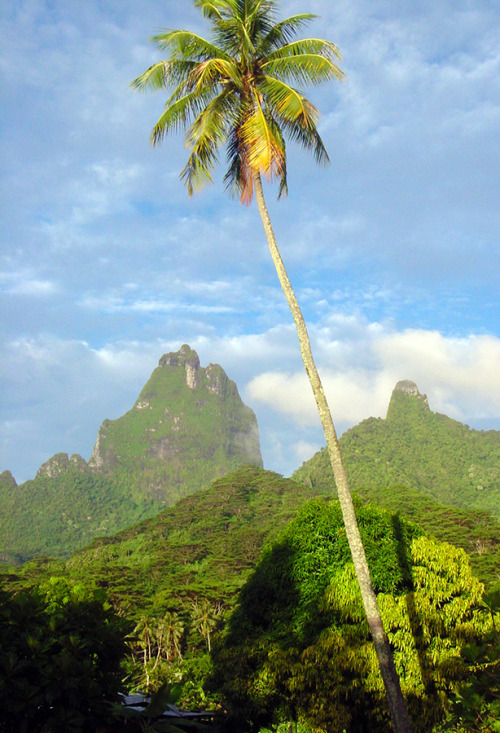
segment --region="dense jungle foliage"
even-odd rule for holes
[[[285,720],[299,721],[313,731],[388,731],[390,727],[384,694],[348,548],[338,503],[319,500],[308,502],[263,555],[256,569],[241,591],[238,604],[214,652],[212,684],[222,694],[235,730],[252,731]],[[396,666],[416,731],[437,730],[445,718],[457,688],[470,682],[470,651],[488,640],[491,657],[498,648],[498,638],[490,611],[482,602],[483,585],[472,576],[464,551],[425,537],[420,530],[391,513],[358,504],[358,519],[384,621],[394,653]],[[499,660],[483,659],[484,685],[483,730],[494,730],[499,701]]]
[[[30,558],[48,555],[65,558],[80,547],[90,543],[94,537],[115,533],[125,525],[138,521],[157,512],[159,507],[147,497],[136,501],[129,497],[125,502],[124,497],[130,494],[127,479],[110,479],[70,463],[60,474],[53,476],[42,475],[13,488],[5,482],[0,484],[0,560],[13,564],[24,562]]]

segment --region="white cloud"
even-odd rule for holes
[[[33,297],[46,297],[59,293],[61,289],[59,285],[50,280],[38,278],[33,272],[26,270],[25,271],[9,272],[0,272],[0,291],[6,294]]]
[[[129,409],[163,353],[178,350],[185,341],[198,351],[203,367],[210,362],[220,363],[230,378],[235,381],[245,402],[253,408],[258,417],[265,467],[289,474],[323,443],[311,390],[302,367],[293,327],[278,326],[267,332],[220,337],[197,328],[189,337],[113,342],[95,348],[82,340],[66,340],[48,335],[33,339],[17,339],[4,346],[0,355],[0,376],[5,389],[2,415],[0,464],[14,471],[15,477],[25,479],[34,474],[40,463],[58,451],[78,452],[88,459],[100,424],[104,418],[116,418]],[[412,379],[428,396],[431,410],[442,412],[469,424],[500,420],[500,388],[497,377],[500,364],[500,339],[492,336],[446,337],[434,331],[410,330],[401,332],[360,318],[337,317],[321,328],[312,325],[310,330],[320,372],[338,432],[370,416],[385,416],[392,390],[399,379]]]
[[[446,337],[436,331],[408,330],[403,332],[385,331],[377,324],[369,324],[361,322],[357,323],[358,337],[340,342],[326,340],[323,332],[321,339],[319,369],[335,422],[343,426],[353,424],[369,416],[385,416],[390,394],[396,382],[402,379],[411,379],[428,395],[431,409],[445,413],[460,420],[500,417],[500,383],[497,378],[500,365],[500,339],[492,336]],[[282,414],[293,419],[297,425],[307,426],[317,424],[318,420],[310,386],[302,370],[291,372],[273,369],[254,376],[246,389],[252,400],[266,404]],[[351,366],[348,356],[353,349],[357,350],[356,363]],[[325,362],[327,352],[331,357]]]

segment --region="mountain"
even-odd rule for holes
[[[469,509],[486,510],[500,518],[500,431],[476,431],[444,415],[431,411],[426,396],[420,393],[415,382],[405,380],[397,383],[390,400],[386,418],[368,418],[346,432],[340,439],[341,450],[351,488],[360,493],[365,489],[379,487],[404,486],[414,489],[443,503]],[[304,463],[294,474],[293,478],[325,492],[334,485],[326,448]]]
[[[207,487],[212,480],[245,464],[262,466],[257,422],[253,411],[242,403],[235,383],[228,378],[221,366],[213,363],[202,369],[197,353],[184,344],[179,351],[164,355],[131,409],[118,420],[105,420],[100,428],[92,455],[88,463],[81,456],[58,453],[41,466],[34,479],[18,486],[8,470],[0,474],[0,560],[13,563],[39,555],[67,556],[97,536],[108,535],[177,502],[181,498]]]
[[[207,486],[214,479],[243,464],[262,466],[257,422],[253,411],[242,403],[235,383],[229,380],[221,366],[213,363],[201,369],[198,354],[185,344],[178,352],[164,355],[130,411],[116,421],[105,420],[102,424],[88,465],[93,472],[105,476],[133,478],[136,497],[147,497],[160,504],[171,505],[187,494],[194,493]]]
[[[65,563],[38,558],[12,571],[11,577],[32,578],[62,575],[106,587],[109,596],[121,606],[130,609],[132,614],[159,606],[176,606],[200,593],[216,600],[227,601],[237,591],[255,564],[265,543],[286,525],[303,503],[315,495],[314,491],[280,475],[254,466],[244,466],[215,481],[205,490],[181,499],[176,505],[119,532],[114,536],[97,538],[87,547],[77,551]]]

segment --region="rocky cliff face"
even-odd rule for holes
[[[68,469],[73,468],[79,471],[86,471],[88,467],[87,463],[83,457],[78,454],[73,454],[70,459],[67,453],[58,453],[51,458],[42,465],[37,472],[36,479],[45,476],[53,478],[67,471]]]
[[[144,493],[170,505],[179,498],[207,486],[213,479],[243,464],[262,466],[257,422],[253,411],[242,403],[235,383],[229,380],[222,367],[214,363],[201,368],[198,354],[186,344],[178,351],[164,355],[130,411],[116,421],[105,420],[101,426],[89,463],[90,469],[108,476],[126,473]]]

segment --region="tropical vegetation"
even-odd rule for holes
[[[240,592],[239,602],[215,651],[212,683],[222,694],[236,730],[259,730],[259,726],[290,720],[309,725],[311,731],[387,731],[390,724],[369,632],[364,615],[338,503],[318,499],[307,503],[263,554],[254,572]],[[437,730],[449,708],[449,700],[471,672],[471,651],[488,638],[490,656],[499,648],[494,619],[482,600],[483,586],[472,574],[464,551],[425,537],[420,530],[392,513],[358,505],[357,514],[379,602],[413,723],[417,731]],[[490,680],[490,703],[498,692],[499,665],[484,655],[481,661],[481,673]],[[494,706],[484,705],[489,726],[493,723]]]
[[[353,571],[339,504],[324,497],[306,501],[309,488],[251,466],[216,482],[207,490],[112,538],[97,542],[68,561],[34,561],[3,573],[3,607],[0,623],[0,707],[14,715],[23,701],[32,699],[39,715],[39,699],[55,700],[62,720],[94,720],[115,714],[89,686],[107,668],[106,701],[116,700],[117,690],[146,692],[156,700],[149,712],[127,719],[127,725],[156,725],[153,713],[167,698],[190,710],[228,710],[227,730],[254,731],[293,721],[303,733],[388,729],[387,711]],[[376,590],[415,729],[425,731],[449,725],[451,730],[492,730],[499,702],[498,597],[483,594],[483,585],[472,575],[465,551],[426,536],[421,529],[395,513],[364,504],[358,498],[356,507]],[[73,666],[66,682],[76,693],[55,698],[51,688],[63,662]],[[303,502],[298,514],[292,493]],[[21,610],[34,603],[36,614]],[[120,716],[129,714],[119,705]]]

